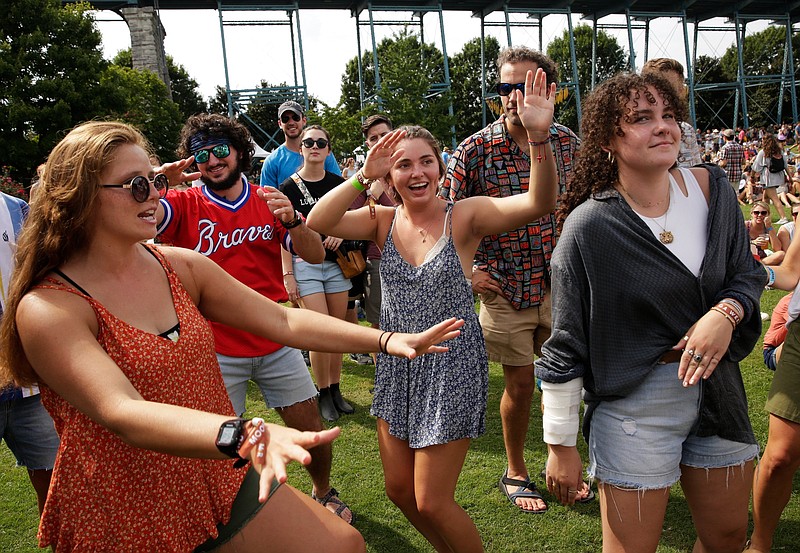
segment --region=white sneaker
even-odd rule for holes
[[[777,223],[775,224],[782,225],[790,222],[784,217],[775,222]]]

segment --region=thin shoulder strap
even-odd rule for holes
[[[452,214],[454,207],[454,203],[448,200],[446,208],[446,214],[444,222],[442,234],[444,235],[451,236],[452,234]]]
[[[88,297],[92,298],[91,294],[90,294],[73,280],[59,269],[53,269],[53,272],[58,275],[70,284],[79,291]]]

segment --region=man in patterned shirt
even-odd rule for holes
[[[481,296],[480,319],[490,360],[503,364],[505,387],[500,406],[508,468],[499,485],[510,501],[525,512],[543,512],[548,507],[530,480],[524,457],[524,445],[535,384],[533,368],[534,353],[540,354],[543,342],[549,337],[551,329],[550,298],[547,290],[550,278],[549,264],[556,237],[555,216],[551,214],[511,232],[485,237],[476,253],[472,281],[473,290]],[[515,97],[509,94],[515,88],[523,89],[526,72],[542,67],[548,83],[557,82],[557,65],[546,55],[526,47],[509,47],[500,53],[497,63],[501,82],[498,88],[504,112],[499,119],[463,141],[454,152],[449,162],[441,194],[444,198],[454,200],[481,195],[501,197],[527,192],[531,159],[527,134],[517,113]],[[553,148],[558,169],[560,193],[564,193],[579,139],[570,129],[555,123],[550,128],[551,142],[533,148]],[[588,487],[579,494],[586,497]]]
[[[727,129],[722,132],[725,142],[720,150],[718,156],[718,163],[726,172],[730,183],[734,190],[738,192],[739,183],[742,177],[743,166],[744,162],[744,150],[743,146],[735,141],[735,132],[731,129]]]

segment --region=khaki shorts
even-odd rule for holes
[[[552,324],[550,294],[546,293],[541,304],[520,310],[515,309],[503,296],[494,293],[480,294],[481,301],[479,318],[482,328],[489,360],[512,366],[524,366],[533,364],[534,354],[541,355],[541,347],[550,336]]]
[[[766,404],[766,410],[772,414],[796,423],[800,423],[800,322],[794,320],[789,326],[788,333],[785,341],[780,360],[778,361]]]

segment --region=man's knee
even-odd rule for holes
[[[307,431],[319,431],[323,429],[322,421],[318,409],[316,398],[311,398],[286,407],[276,408],[276,410],[287,426],[300,430]]]
[[[515,399],[526,400],[530,400],[533,394],[535,386],[535,379],[533,365],[519,366],[513,366],[503,365],[504,372],[505,388],[508,395]]]

